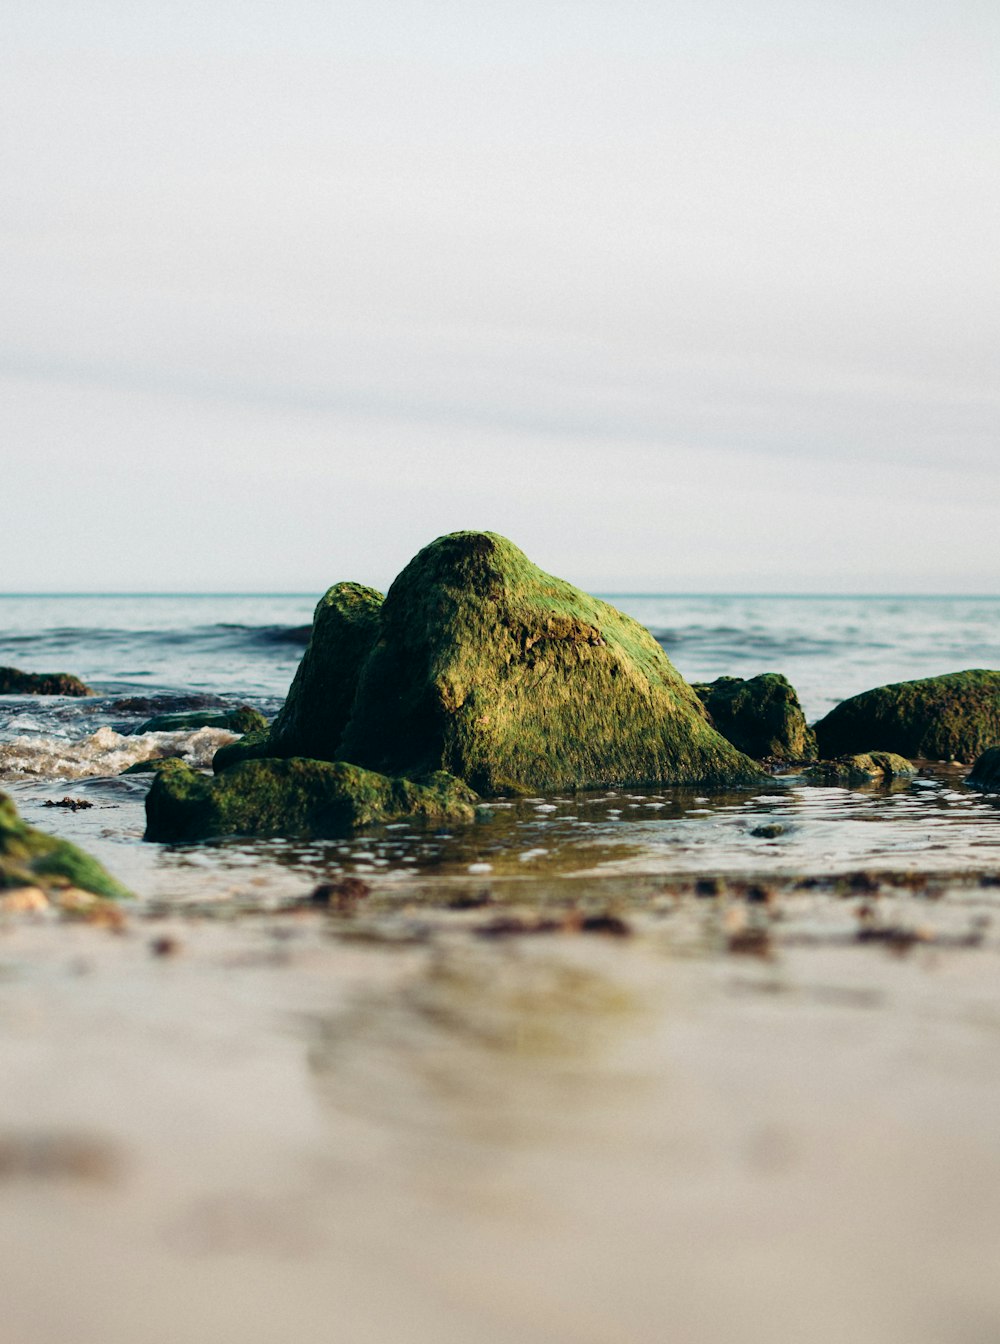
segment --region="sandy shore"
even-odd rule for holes
[[[537,918],[527,909],[436,910],[392,896],[351,917],[314,912],[169,914],[138,906],[120,930],[29,915],[5,918],[0,933],[0,1211],[4,1336],[11,1344],[344,1341],[354,1344],[608,1344],[790,1339],[857,1344],[993,1344],[1000,1333],[1000,942],[978,919],[989,914],[993,891],[970,887],[933,901],[900,893],[867,917],[863,899],[787,894],[750,920],[767,931],[756,952],[739,954],[746,905],[685,896],[616,907],[633,931],[626,937],[566,932],[486,937],[485,925]],[[907,937],[857,940],[870,919]]]

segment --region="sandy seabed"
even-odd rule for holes
[[[745,902],[665,894],[630,908],[625,886],[615,907],[631,934],[529,933],[537,914],[514,905],[456,910],[377,892],[360,912],[137,907],[111,928],[41,915],[7,916],[0,927],[0,1190],[2,1337],[11,1344],[344,1341],[354,1344],[705,1344],[807,1339],[815,1344],[995,1344],[1000,1332],[1000,940],[986,923],[994,893],[975,887],[895,894],[872,915],[867,898],[781,892],[746,923]],[[874,918],[885,937],[858,939]]]

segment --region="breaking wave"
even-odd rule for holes
[[[86,737],[74,740],[52,737],[17,737],[0,744],[0,779],[77,779],[117,775],[133,764],[167,756],[178,756],[195,768],[207,768],[219,747],[235,740],[237,735],[223,729],[208,728],[127,736],[105,726]]]

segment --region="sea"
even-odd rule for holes
[[[143,841],[143,804],[150,776],[121,776],[127,766],[150,756],[178,754],[204,769],[229,734],[215,728],[169,734],[135,734],[153,713],[248,704],[271,716],[279,709],[304,649],[317,594],[206,594],[0,595],[0,663],[26,671],[74,673],[97,692],[89,698],[0,696],[0,782],[30,820],[86,844],[142,892],[188,899],[197,893],[229,891],[252,870],[258,883],[280,893],[292,885],[341,871],[373,873],[394,881],[433,876],[516,874],[521,878],[683,872],[817,872],[875,865],[946,871],[1000,869],[1000,816],[994,803],[964,786],[965,763],[930,765],[917,780],[888,789],[845,790],[779,779],[765,789],[713,795],[673,789],[570,796],[499,805],[470,832],[425,832],[402,825],[329,845],[238,841],[198,846],[159,846]],[[604,594],[651,630],[679,671],[691,681],[781,671],[796,688],[808,719],[813,722],[844,698],[874,686],[968,668],[1000,668],[1000,596],[827,596]],[[753,834],[763,823],[775,833],[767,840]]]

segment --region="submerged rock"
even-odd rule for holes
[[[157,732],[169,732],[206,727],[218,728],[241,734],[267,729],[267,721],[264,715],[250,706],[243,705],[228,711],[218,711],[206,710],[163,713],[148,720],[133,731],[135,735]]]
[[[889,685],[858,694],[840,704],[814,726],[819,748],[824,757],[869,750],[873,746],[912,758],[971,760],[1000,740],[1000,671],[971,670]]]
[[[27,673],[11,667],[0,667],[0,694],[23,694],[45,696],[60,696],[81,697],[93,695],[95,693],[79,679],[71,674],[61,673],[41,674]]]
[[[693,686],[716,729],[739,750],[757,759],[776,757],[786,760],[810,760],[817,756],[815,736],[807,724],[795,690],[782,674],[764,673],[749,679],[725,676],[710,683]]]
[[[819,783],[851,786],[873,782],[915,777],[918,772],[913,763],[899,755],[889,752],[876,751],[869,753],[846,755],[836,759],[818,761],[808,767],[804,773],[807,779]]]
[[[478,797],[461,781],[440,771],[418,781],[391,778],[342,762],[291,758],[251,760],[238,763],[219,775],[208,776],[181,765],[158,773],[146,799],[147,841],[190,841],[237,834],[257,836],[334,837],[348,833],[355,827],[407,817],[418,817],[434,821],[472,821]]]
[[[0,887],[67,887],[78,888],[102,897],[125,898],[133,895],[106,871],[96,860],[69,842],[52,836],[27,825],[19,815],[12,800],[6,794],[0,793]]]
[[[491,794],[675,783],[732,784],[761,778],[759,768],[711,727],[699,700],[646,629],[617,609],[538,569],[514,544],[493,533],[464,532],[442,537],[421,551],[397,578],[383,604],[367,589],[346,608],[340,599],[329,642],[314,637],[283,712],[265,742],[247,744],[255,752],[284,755],[292,748],[304,755],[350,761],[377,772],[414,778],[442,769],[467,780],[480,793]],[[244,743],[217,753],[216,768],[227,769]],[[324,717],[313,706],[327,702]]]
[[[1000,792],[1000,747],[992,747],[983,752],[976,760],[972,769],[965,781],[969,785],[985,792]]]
[[[384,597],[377,591],[349,581],[331,586],[316,607],[309,643],[297,670],[284,705],[268,730],[265,724],[238,743],[229,744],[216,754],[214,768],[221,772],[241,760],[275,757],[303,756],[323,760],[338,760],[338,750],[352,707],[362,665],[378,636],[378,616]]]

